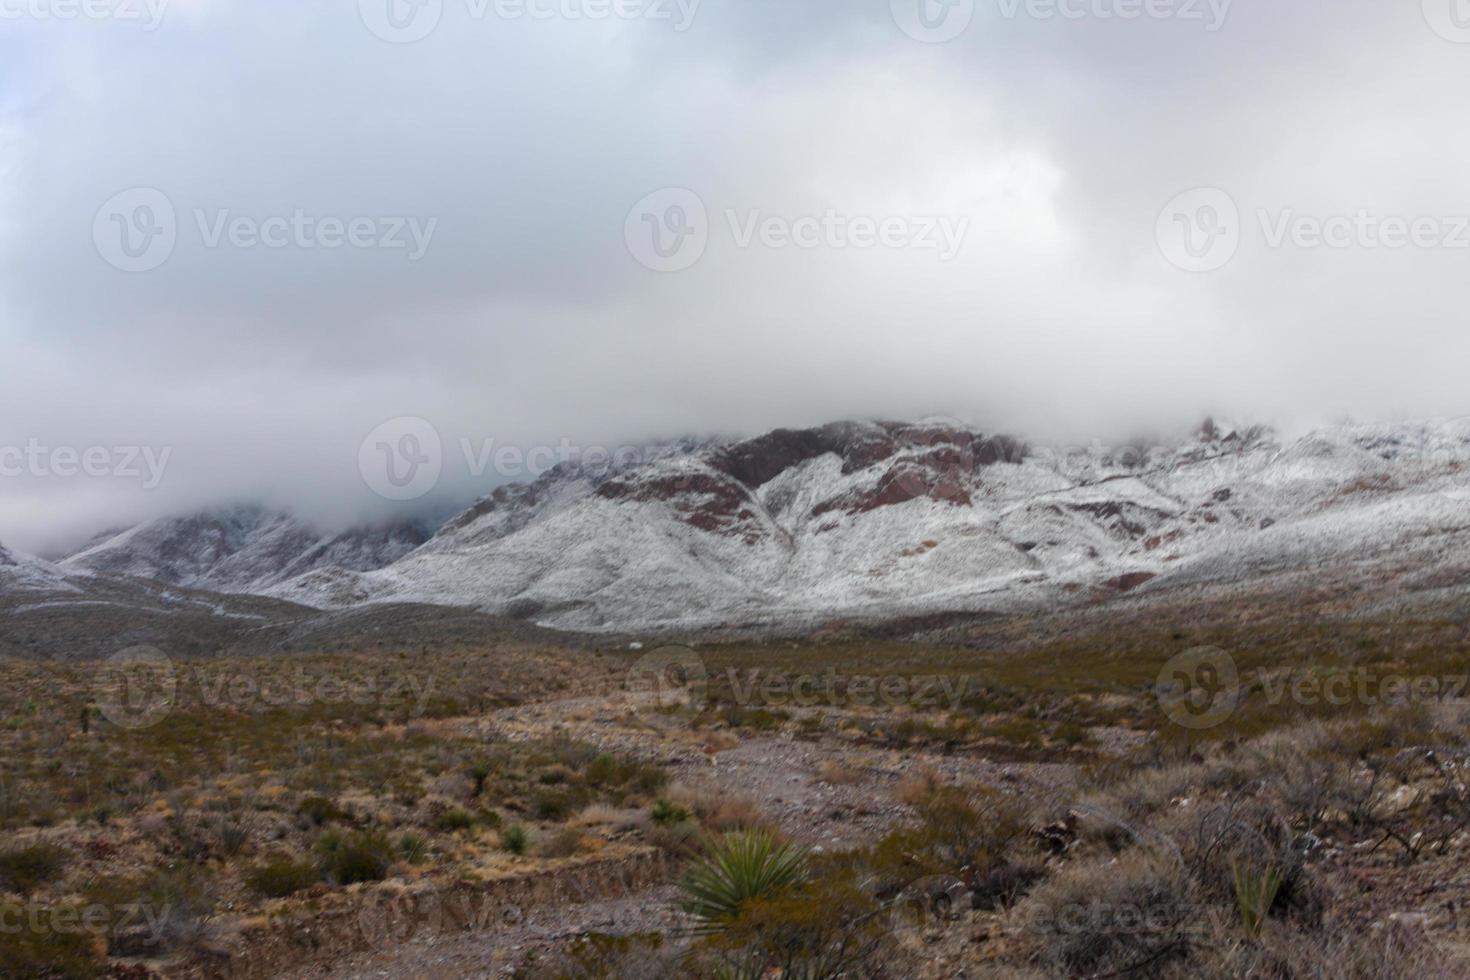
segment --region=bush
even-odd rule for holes
[[[303,800],[298,808],[298,814],[307,820],[312,826],[321,827],[331,822],[348,820],[351,816],[333,801],[323,797],[310,797]]]
[[[900,962],[900,948],[893,940],[890,918],[872,894],[860,884],[864,874],[848,855],[804,859],[798,879],[741,900],[734,918],[723,918],[706,928],[702,943],[696,946],[695,975],[745,978],[780,976],[801,980],[834,980],[841,977],[864,978],[917,975],[921,964]]]
[[[1071,866],[1034,889],[1019,909],[1024,934],[1033,940],[1038,963],[1052,976],[1153,975],[1163,966],[1189,954],[1191,932],[1198,927],[1201,910],[1188,874],[1171,858],[1132,852],[1110,864],[1092,863]],[[1146,963],[1153,973],[1135,974]]]
[[[530,834],[522,824],[514,824],[503,832],[501,840],[502,847],[507,851],[516,855],[523,855],[527,852],[530,842]]]
[[[318,839],[319,867],[322,874],[338,885],[383,880],[394,861],[393,849],[385,837],[378,832],[360,831],[345,835],[329,830]]]
[[[758,899],[773,899],[805,880],[808,872],[808,856],[805,850],[780,841],[774,833],[759,829],[728,834],[710,843],[705,857],[691,869],[680,886],[685,897],[680,907],[703,922],[706,929],[718,930],[738,918],[743,903]]]
[[[158,937],[165,948],[176,949],[194,945],[202,938],[214,908],[214,897],[207,873],[200,867],[187,863],[158,870],[143,884],[141,900],[145,908],[151,908],[160,916]]]
[[[93,948],[91,937],[80,931],[47,927],[50,912],[0,907],[0,922],[28,922],[33,914],[39,919],[40,928],[0,929],[0,976],[17,980],[92,980],[100,975],[102,964]]]
[[[440,814],[436,820],[436,827],[442,832],[453,832],[472,828],[475,824],[475,816],[461,809],[450,809]]]
[[[405,833],[398,842],[398,852],[403,859],[410,864],[420,864],[427,855],[427,842],[422,836],[412,833]]]
[[[63,849],[49,844],[40,844],[0,853],[0,887],[27,895],[39,885],[57,879],[65,868],[70,854]]]
[[[651,817],[654,823],[661,827],[671,827],[685,822],[690,819],[689,811],[672,803],[665,798],[659,798],[651,809]]]
[[[582,852],[584,844],[582,833],[570,828],[564,828],[548,840],[544,841],[539,849],[540,855],[547,858],[560,858],[569,857]]]
[[[561,788],[537,793],[532,800],[532,811],[536,817],[543,820],[560,821],[565,820],[581,807],[581,802],[576,793]]]
[[[266,898],[283,898],[309,887],[319,881],[319,872],[310,863],[279,859],[255,867],[246,872],[245,879],[247,886]]]
[[[476,798],[483,792],[485,784],[494,769],[486,762],[477,762],[470,767],[468,773],[473,783],[473,794]]]

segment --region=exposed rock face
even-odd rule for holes
[[[376,573],[318,570],[269,589],[272,595],[321,606],[404,600],[464,604],[575,629],[807,622],[839,617],[878,616],[1148,597],[1172,588],[1227,587],[1266,575],[1313,574],[1322,567],[1351,565],[1399,549],[1447,575],[1446,566],[1470,565],[1470,422],[1338,427],[1285,444],[1268,430],[1211,422],[1178,442],[1065,448],[1037,446],[947,422],[840,423],[809,430],[780,430],[737,443],[691,446],[616,472],[590,473],[564,465],[529,486],[503,488],[461,515],[421,548]]]

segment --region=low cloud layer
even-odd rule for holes
[[[46,447],[46,473],[29,459],[0,479],[0,542],[38,551],[144,516],[245,498],[294,507],[327,525],[451,507],[501,478],[466,466],[460,446],[611,446],[688,434],[738,434],[847,417],[956,415],[993,429],[1061,437],[1179,428],[1211,412],[1296,426],[1337,418],[1464,414],[1470,350],[1461,316],[1470,292],[1470,147],[1457,94],[1470,74],[1470,37],[1444,4],[1063,0],[702,1],[452,0],[303,4],[274,0],[184,0],[68,6],[63,0],[0,0],[0,340],[9,368],[0,395],[0,447]],[[364,439],[387,419],[428,419],[444,445],[443,476],[431,493],[405,503],[383,499],[359,471]],[[117,473],[126,447],[170,453],[157,486]],[[55,466],[57,446],[76,451],[74,466]]]

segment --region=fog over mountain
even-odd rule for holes
[[[0,541],[20,552],[51,552],[137,520],[233,502],[288,509],[331,530],[412,513],[445,514],[515,474],[469,466],[462,448],[619,445],[857,419],[952,416],[1035,441],[1185,432],[1209,413],[1299,432],[1326,420],[1465,415],[1470,178],[1461,99],[1470,55],[1444,1],[1168,4],[1175,16],[1123,20],[1124,2],[1044,4],[978,0],[964,29],[943,44],[916,39],[902,1],[728,0],[661,4],[638,17],[595,17],[583,4],[531,4],[544,18],[461,0],[432,5],[440,20],[421,40],[385,39],[373,4],[176,0],[134,7],[158,22],[8,16],[0,25],[0,446],[168,450],[156,487],[141,475],[67,476],[25,464],[0,478]],[[358,456],[374,427],[401,415],[429,419],[443,439],[443,477],[411,502],[388,502],[365,485]],[[1161,235],[1176,197],[1197,187],[1223,190],[1239,216],[1212,211],[1239,245],[1218,268],[1197,273]],[[670,272],[632,240],[643,217],[676,217],[660,190],[692,191],[703,208],[704,251]],[[156,198],[120,197],[141,188],[162,196],[173,213],[167,258],[134,272],[114,236],[164,226]],[[898,244],[864,243],[863,226],[899,220]],[[946,260],[939,218],[963,232]],[[1347,244],[1321,244],[1323,224]]]

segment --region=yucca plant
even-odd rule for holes
[[[742,904],[751,900],[772,898],[803,882],[808,874],[808,855],[805,849],[779,840],[773,832],[760,828],[730,833],[709,843],[704,857],[687,874],[680,887],[685,897],[679,907],[699,920],[706,931],[719,931],[738,917]]]
[[[1236,898],[1243,925],[1250,935],[1259,935],[1269,912],[1284,881],[1282,871],[1273,865],[1261,870],[1254,869],[1232,861],[1232,868]]]

